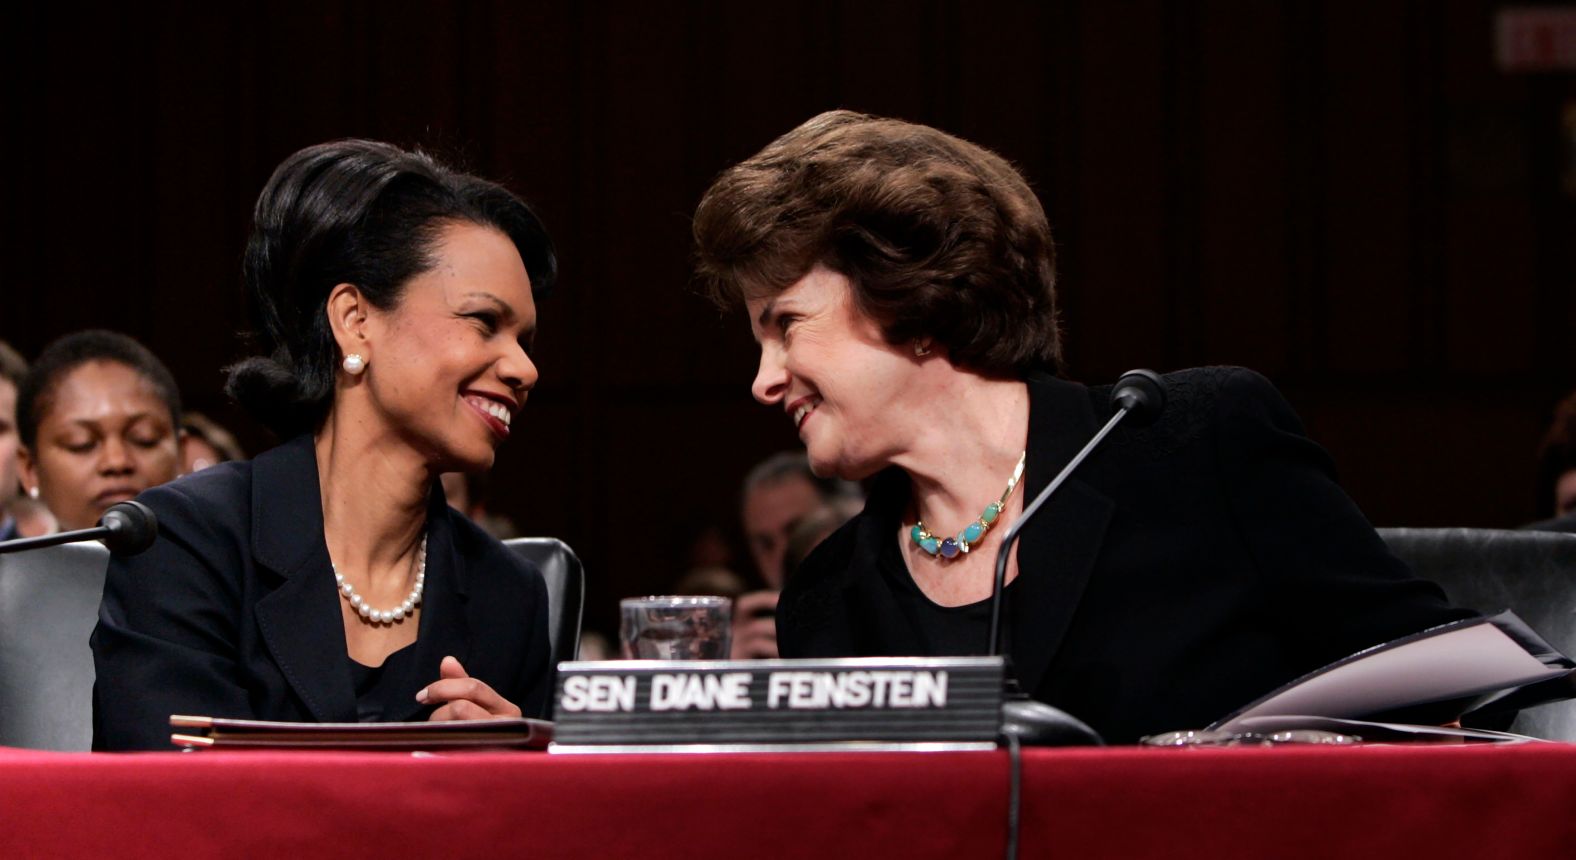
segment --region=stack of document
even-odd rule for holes
[[[187,748],[409,750],[469,748],[511,748],[544,749],[552,739],[553,724],[547,721],[518,718],[460,721],[379,723],[301,723],[173,715],[170,724],[179,731],[171,735],[173,744]]]
[[[1330,729],[1341,721],[1365,720],[1373,723],[1443,725],[1476,714],[1491,714],[1576,697],[1576,662],[1557,651],[1508,610],[1497,615],[1447,624],[1359,652],[1291,682],[1207,727],[1210,732],[1284,731],[1293,728]]]

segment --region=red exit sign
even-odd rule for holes
[[[1495,27],[1497,63],[1502,70],[1517,72],[1576,70],[1576,8],[1544,7],[1514,7],[1500,10],[1496,16]]]

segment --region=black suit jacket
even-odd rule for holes
[[[1024,690],[1087,721],[1110,742],[1130,742],[1147,733],[1202,727],[1292,679],[1360,649],[1472,614],[1449,606],[1438,586],[1413,578],[1338,486],[1328,456],[1306,436],[1289,406],[1263,377],[1239,368],[1204,368],[1167,375],[1169,402],[1159,422],[1148,428],[1119,428],[1025,527],[1017,549],[1020,574],[1011,586],[1006,614],[1012,661]],[[893,468],[877,478],[865,511],[824,542],[797,571],[778,604],[779,644],[783,657],[924,655],[926,647],[916,619],[878,566],[882,552],[894,552],[910,490],[905,474]],[[1031,406],[1024,500],[1032,499],[1109,417],[1109,388],[1091,388],[1041,375],[1029,379]]]
[[[110,561],[99,621],[91,639],[95,662],[94,745],[96,749],[171,749],[169,716],[183,714],[294,721],[355,722],[357,714],[339,601],[324,537],[318,478],[311,436],[302,436],[245,463],[223,463],[139,496],[157,515],[160,536],[148,552]],[[447,505],[436,485],[429,504],[426,582],[414,658],[407,676],[389,680],[409,690],[408,707],[388,720],[422,720],[433,710],[413,700],[418,689],[438,679],[439,661],[448,654],[531,717],[542,713],[548,690],[547,595],[540,573]]]

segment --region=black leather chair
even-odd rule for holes
[[[1418,576],[1437,582],[1455,604],[1489,614],[1511,609],[1552,646],[1569,656],[1576,652],[1576,535],[1548,532],[1490,530],[1457,528],[1393,528],[1378,531],[1393,552],[1409,565]],[[1510,731],[1553,740],[1576,741],[1576,700],[1533,707],[1519,713]]]
[[[515,538],[504,542],[511,550],[537,567],[545,579],[549,600],[549,634],[552,665],[577,659],[584,604],[584,575],[580,560],[567,544],[555,538]]]
[[[92,694],[94,666],[88,640],[97,620],[109,554],[101,544],[85,543],[0,555],[0,746],[69,751],[88,751],[92,740]]]

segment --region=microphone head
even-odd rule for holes
[[[1128,410],[1126,421],[1140,426],[1152,423],[1163,410],[1166,402],[1165,383],[1157,373],[1147,369],[1135,369],[1123,374],[1112,389],[1111,402],[1114,408]]]
[[[151,547],[157,535],[157,522],[154,513],[145,505],[136,501],[126,501],[113,505],[105,511],[98,524],[110,531],[102,540],[115,555],[134,555]]]

